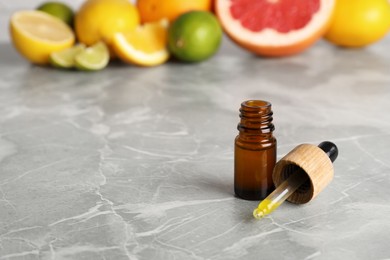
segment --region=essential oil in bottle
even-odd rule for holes
[[[274,186],[272,178],[272,174],[276,161],[276,140],[273,135],[274,127],[271,106],[270,102],[259,100],[250,100],[242,103],[240,110],[240,121],[238,125],[239,134],[235,140],[234,163],[234,186],[235,194],[242,199],[251,200],[259,200],[263,199],[274,190]]]

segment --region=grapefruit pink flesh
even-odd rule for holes
[[[230,10],[231,14],[234,19],[240,20],[242,26],[254,32],[259,32],[266,28],[270,28],[282,33],[287,33],[293,30],[298,30],[306,26],[310,21],[312,17],[320,8],[320,0],[312,0],[308,1],[296,0],[285,0],[281,1],[275,0],[232,0],[231,3]]]
[[[328,28],[332,19],[336,0],[215,0],[215,10],[225,32],[236,43],[247,50],[263,56],[283,56],[295,54],[303,51],[315,43],[318,39],[322,37]]]

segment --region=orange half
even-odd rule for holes
[[[163,20],[159,22],[149,23],[137,27],[134,31],[116,33],[113,38],[112,46],[116,55],[124,62],[141,66],[154,66],[159,65],[165,62],[169,59],[169,53],[166,46],[167,44],[167,38],[168,20]]]

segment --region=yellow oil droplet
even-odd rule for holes
[[[282,204],[277,202],[276,202],[266,198],[267,199],[264,199],[254,211],[253,214],[256,219],[260,219],[267,215],[271,213]]]

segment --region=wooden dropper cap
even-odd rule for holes
[[[337,146],[331,142],[325,141],[318,146],[307,144],[302,144],[296,147],[280,160],[277,163],[273,171],[273,181],[276,187],[277,187],[288,178],[291,174],[300,172],[308,176],[308,180],[302,185],[290,196],[286,199],[289,201],[296,204],[301,204],[309,202],[313,199],[330,183],[334,176],[333,161],[337,158],[338,152]]]

